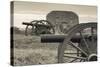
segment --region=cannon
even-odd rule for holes
[[[52,43],[62,43],[67,35],[41,35],[41,42],[44,43],[49,43],[47,42]],[[75,43],[80,43],[82,39],[83,38],[79,35],[75,35],[77,36],[72,37],[71,41]],[[90,38],[93,36],[86,35],[84,35],[84,38],[90,40],[92,39]],[[94,34],[93,37],[96,41],[97,39],[96,34],[95,36]]]
[[[51,11],[51,12],[47,14],[46,19],[47,20],[34,20],[30,22],[26,22],[25,24],[25,22],[21,24],[27,25],[26,26],[25,35],[28,35],[29,32],[27,31],[30,30],[29,28],[31,25],[31,35],[35,35],[48,34],[66,34],[67,29],[68,30],[75,25],[79,23],[78,15],[75,13],[71,11]]]
[[[78,62],[93,61],[97,61],[97,23],[92,22],[90,23],[84,23],[78,24],[74,26],[70,29],[68,30],[66,35],[41,35],[41,43],[60,43],[58,47],[58,63],[71,62]]]
[[[78,62],[93,61],[97,61],[97,38],[98,40],[97,35],[97,22],[93,22],[83,23],[79,24],[79,22],[77,14],[73,12],[69,11],[51,11],[51,12],[47,14],[46,19],[47,20],[35,20],[28,23],[27,22],[23,22],[24,25],[26,25],[25,35],[29,35],[27,34],[28,32],[28,27],[30,26],[32,27],[32,31],[31,33],[36,35],[40,35],[41,37],[41,43],[61,43],[58,46],[58,63],[71,62]],[[56,34],[57,33],[59,34]]]
[[[28,22],[24,22],[21,24],[26,25],[25,35],[27,36],[28,34],[28,27],[31,26],[32,27],[31,30],[32,30],[31,34],[34,35],[47,34],[54,34],[55,32],[53,25],[48,21],[46,20],[36,20],[32,21],[30,23]]]

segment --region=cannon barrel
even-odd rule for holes
[[[34,24],[30,23],[24,22],[21,24],[26,25],[31,25],[32,26]]]
[[[44,43],[58,43],[56,42],[60,43],[64,41],[64,40],[67,35],[41,35],[41,42]],[[72,37],[71,41],[75,43],[79,43],[81,41],[82,37],[79,35],[75,35],[77,36]],[[88,39],[86,38],[91,39],[91,36],[85,35],[84,34],[84,38],[86,39]],[[95,39],[97,39],[97,36],[95,35],[92,37]]]
[[[27,25],[34,26],[32,25],[37,26],[41,26],[48,27],[52,27],[50,25],[46,25],[40,24],[34,24],[25,22],[21,23],[24,25]]]

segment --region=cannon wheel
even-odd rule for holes
[[[93,22],[89,23],[84,23],[76,25],[70,29],[69,30],[67,33],[67,35],[62,44],[59,45],[58,50],[58,63],[71,62],[81,62],[84,61],[82,62],[87,61],[96,61],[97,59],[97,47],[96,49],[97,45],[97,40],[94,39],[95,32],[93,31],[96,31],[96,38],[97,36],[97,23],[91,23]],[[76,35],[80,35],[82,39],[82,45],[83,43],[85,47],[80,47],[80,44],[81,42],[77,45],[71,41],[71,38]],[[91,29],[88,31],[90,31],[89,34],[90,32],[89,36],[91,37],[91,41],[90,39],[85,39],[83,35],[83,31],[87,29]],[[72,47],[71,48],[68,53],[68,49],[66,53],[66,49],[70,48],[68,46]],[[75,51],[76,52],[71,52],[71,50]],[[86,32],[87,34],[87,31]],[[66,48],[67,47],[69,48]]]
[[[49,21],[45,20],[42,20],[38,21],[36,24],[35,22],[35,27],[37,25],[38,27],[38,24],[41,24],[45,26],[48,26],[49,29],[47,29],[49,30],[45,29],[38,30],[38,28],[36,28],[36,34],[39,35],[44,33],[45,34],[54,34],[55,32],[54,27]]]
[[[29,25],[27,25],[25,31],[25,35],[27,36],[28,35],[28,31]],[[38,22],[38,20],[34,20],[34,21],[29,22],[33,24],[34,24]],[[33,30],[34,26],[32,26],[32,30]],[[33,32],[30,33],[32,34]]]
[[[33,23],[31,35],[36,34],[36,35],[40,35],[41,33],[45,31],[45,33],[52,34],[56,33],[55,32],[53,25],[48,21],[46,20],[35,20],[30,22],[32,25]],[[48,30],[41,30],[41,31],[36,28],[36,24],[37,25],[40,24],[47,26],[46,25],[50,26],[50,29]],[[27,36],[28,35],[28,31],[29,25],[26,26],[25,35]],[[34,31],[34,29],[35,29],[35,30]]]

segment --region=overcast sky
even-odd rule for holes
[[[23,20],[24,21],[29,22],[33,20],[46,19],[46,15],[51,11],[55,10],[66,11],[72,11],[76,13],[79,17],[80,24],[81,23],[92,21],[97,21],[97,7],[95,6],[77,5],[64,4],[60,4],[48,3],[43,3],[29,2],[24,2],[18,1],[20,2],[17,1],[15,2],[14,3],[14,26],[17,26],[21,28],[26,27],[22,25]]]

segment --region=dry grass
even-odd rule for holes
[[[37,49],[18,49],[20,50],[16,49],[14,51],[15,57],[14,55],[15,60],[14,64],[17,65],[30,65],[34,64],[32,65],[41,64],[46,64],[57,63],[57,52],[53,50],[49,51],[51,50]]]
[[[58,62],[57,56],[59,55],[57,55],[58,51],[58,45],[60,44],[56,43],[41,43],[40,41],[40,37],[38,36],[30,36],[18,35],[14,35],[14,56],[13,54],[14,58],[14,65],[16,66],[31,65],[46,64],[53,64]],[[73,51],[73,48],[72,47],[67,45],[67,51]],[[69,58],[66,60],[69,61]]]
[[[41,39],[37,36],[31,36],[33,37],[29,36],[19,35],[14,35],[14,56],[13,54],[14,58],[14,64],[15,66],[24,65],[30,65],[45,64],[50,64],[57,63],[57,54],[58,44],[57,44],[51,43],[53,44],[47,43],[43,43],[41,44],[39,40]]]

